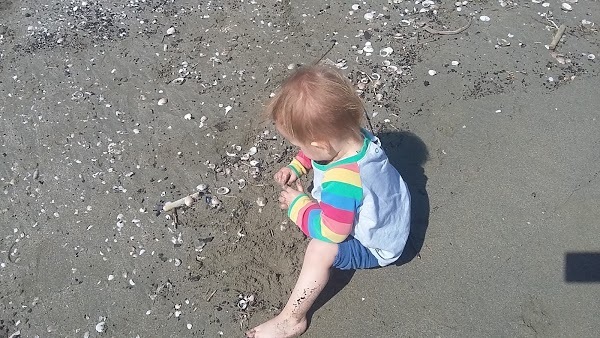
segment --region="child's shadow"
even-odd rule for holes
[[[425,235],[428,225],[430,208],[428,195],[426,189],[427,179],[423,166],[428,159],[429,154],[426,146],[418,136],[408,131],[394,132],[385,131],[377,134],[391,163],[400,173],[407,185],[411,194],[411,225],[409,239],[403,253],[394,265],[400,266],[409,262],[419,255],[425,239]],[[328,284],[315,302],[309,313],[310,319],[314,312],[323,306],[349,283],[355,272],[354,270],[343,270],[332,269],[331,275]]]

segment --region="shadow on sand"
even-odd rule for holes
[[[393,264],[400,266],[409,262],[419,255],[424,242],[428,225],[430,208],[428,195],[426,189],[427,180],[423,167],[429,156],[427,148],[421,139],[413,133],[405,131],[393,132],[386,131],[377,134],[392,165],[399,171],[407,185],[411,194],[411,227],[408,242],[401,257]],[[355,272],[354,270],[342,270],[332,269],[329,282],[314,304],[309,313],[309,321],[314,313],[331,299],[349,283]]]

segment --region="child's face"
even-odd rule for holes
[[[331,161],[335,156],[333,151],[327,142],[308,142],[310,143],[301,142],[293,138],[278,125],[276,125],[278,132],[282,135],[291,143],[295,146],[299,147],[306,156],[312,160],[317,161]]]

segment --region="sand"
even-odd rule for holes
[[[382,269],[335,274],[312,315],[306,337],[487,336],[595,337],[600,330],[600,281],[572,282],[566,273],[565,258],[568,253],[599,252],[600,158],[599,74],[598,70],[600,6],[592,1],[571,2],[572,11],[561,10],[561,3],[476,1],[458,7],[452,2],[431,5],[404,1],[373,1],[353,9],[352,3],[309,1],[56,1],[1,1],[0,7],[0,187],[0,337],[242,337],[245,330],[277,314],[293,286],[307,241],[275,203],[279,191],[270,177],[295,151],[260,114],[262,106],[292,68],[319,60],[338,65],[362,93],[373,129],[383,139],[388,155],[409,184],[414,205],[411,244],[399,263]],[[197,202],[174,213],[154,212],[164,204],[195,192],[200,183],[209,187]],[[546,49],[560,24],[568,26],[554,53]],[[455,30],[470,22],[470,26],[460,34],[444,35],[429,32],[427,27],[442,31]],[[229,194],[217,195],[218,187],[228,187]]]

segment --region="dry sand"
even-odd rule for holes
[[[337,41],[324,58],[337,63],[362,92],[374,130],[383,138],[388,154],[410,185],[414,204],[412,246],[397,265],[375,270],[336,274],[313,315],[306,337],[487,336],[595,337],[600,330],[600,283],[569,283],[565,274],[565,254],[600,251],[600,131],[599,64],[589,54],[600,55],[600,4],[596,1],[571,2],[572,11],[561,10],[561,2],[468,1],[458,9],[452,1],[428,6],[410,1],[372,1],[353,10],[352,3],[311,1],[18,1],[0,2],[0,225],[0,337],[235,337],[277,313],[297,277],[306,240],[273,201],[279,192],[271,180],[272,173],[291,158],[294,151],[259,114],[263,104],[294,65],[315,62]],[[175,225],[172,214],[153,212],[160,204],[193,193],[201,182],[210,189],[193,207],[179,209]],[[546,48],[561,23],[568,27],[554,54]],[[206,204],[222,185],[230,189],[216,209]],[[428,29],[453,30],[465,25],[473,17],[470,27],[456,35],[437,35]],[[255,299],[240,309],[240,296]],[[384,46],[393,48],[391,55],[379,55]],[[268,202],[262,207],[255,202],[260,196]]]

